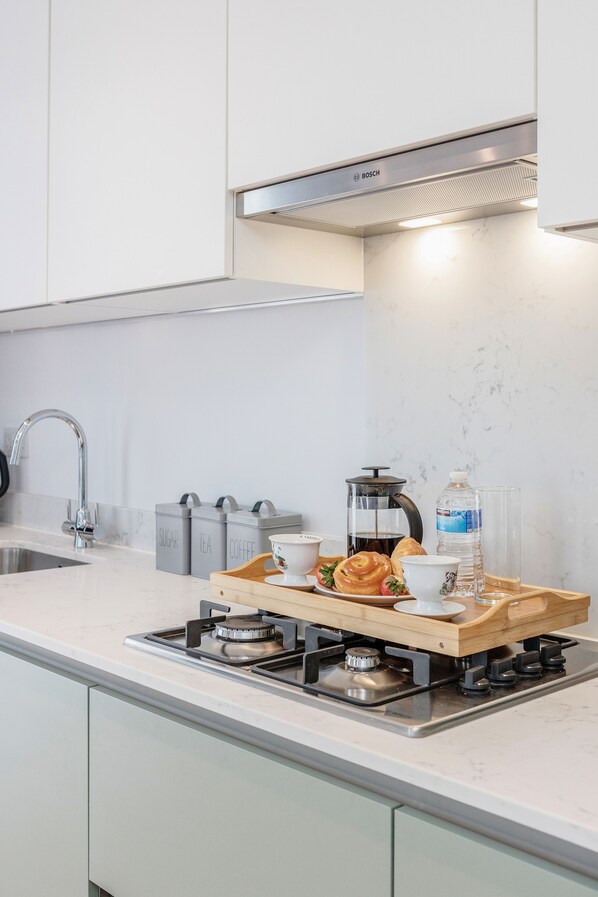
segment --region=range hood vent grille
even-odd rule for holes
[[[498,129],[369,161],[242,192],[237,197],[237,216],[362,236],[396,230],[403,221],[433,216],[449,222],[526,210],[521,201],[536,197],[536,169],[537,127],[534,121]]]
[[[367,195],[332,202],[275,214],[307,222],[352,229],[382,225],[408,219],[438,215],[482,208],[503,203],[508,196],[508,201],[519,201],[536,197],[536,167],[524,161],[455,176],[412,184]]]

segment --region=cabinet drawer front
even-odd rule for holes
[[[0,654],[0,706],[2,710],[2,733],[0,739],[0,789],[2,812],[0,816],[0,894],[14,897],[86,897],[88,889],[88,858],[87,835],[88,780],[87,773],[88,751],[87,731],[88,689],[83,683],[2,650]]]
[[[234,893],[254,897],[303,897],[311,892],[332,897],[363,897],[364,893],[391,897],[392,804],[214,735],[188,724],[96,689],[91,695],[90,838],[90,879],[118,897],[156,897],[176,893],[178,897],[231,897]]]
[[[530,897],[593,897],[598,893],[598,884],[526,854],[450,824],[441,822],[415,810],[401,808],[395,811],[395,896],[415,894],[419,897],[438,897],[439,892],[451,895],[475,895],[479,897],[504,897],[508,895],[523,895]]]

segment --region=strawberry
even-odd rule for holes
[[[404,582],[401,582],[395,575],[388,575],[383,581],[381,585],[380,594],[386,596],[403,597],[409,594],[407,587]]]
[[[334,589],[334,572],[340,561],[336,561],[328,565],[322,565],[318,570],[316,574],[317,580],[320,585],[326,588]]]

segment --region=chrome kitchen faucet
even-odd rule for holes
[[[68,519],[63,523],[62,528],[64,532],[74,534],[74,548],[93,547],[94,533],[98,523],[97,505],[96,504],[93,523],[90,519],[90,514],[87,505],[87,441],[82,427],[76,420],[64,412],[56,409],[45,409],[32,414],[21,424],[15,436],[9,463],[15,465],[19,463],[23,439],[31,427],[39,421],[48,418],[56,418],[62,420],[69,426],[76,436],[78,444],[78,506],[74,520],[71,519],[71,501],[67,501],[67,511]]]

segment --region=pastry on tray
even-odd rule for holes
[[[413,556],[426,555],[427,553],[420,543],[410,537],[405,537],[396,546],[391,556],[392,571],[400,582],[404,582],[404,577],[401,559],[402,557]]]
[[[362,551],[340,562],[334,570],[334,588],[340,592],[356,595],[362,595],[371,596],[380,595],[382,583],[392,572],[390,558],[377,552],[370,552]]]
[[[345,595],[373,597],[381,595],[399,598],[410,597],[405,583],[400,557],[427,554],[424,548],[412,538],[407,537],[401,540],[395,549],[391,558],[377,552],[362,551],[346,559],[333,561],[329,564],[324,564],[314,570],[319,585]]]

